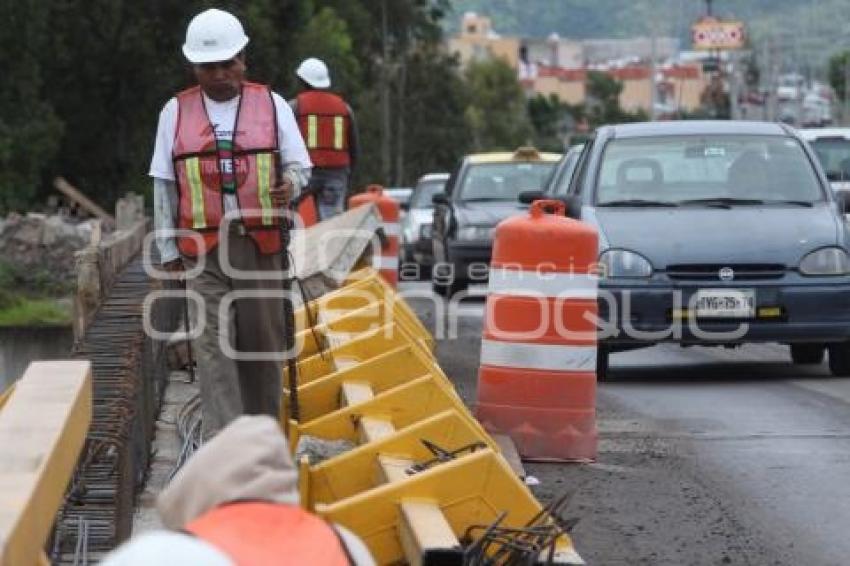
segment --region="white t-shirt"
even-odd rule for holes
[[[282,162],[285,168],[293,166],[299,167],[303,170],[311,168],[312,164],[292,110],[285,100],[276,93],[271,93],[277,115],[278,133],[278,141]],[[160,114],[154,150],[149,172],[150,176],[168,181],[175,181],[172,151],[176,130],[178,111],[178,100],[172,97],[166,104]],[[215,130],[216,139],[232,141],[233,133],[240,96],[225,102],[216,102],[203,94],[208,116]],[[234,194],[225,194],[225,212],[237,209],[237,202]],[[222,170],[227,171],[233,163],[221,163]]]

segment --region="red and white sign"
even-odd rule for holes
[[[743,22],[737,21],[723,21],[712,18],[703,18],[692,25],[693,48],[699,50],[731,50],[744,48],[745,39],[745,27]]]

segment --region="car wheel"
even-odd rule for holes
[[[438,283],[432,279],[432,288],[433,292],[446,298],[450,298],[457,293],[466,290],[468,287],[468,281],[463,280],[459,280],[455,278],[449,283]]]
[[[790,347],[791,357],[794,364],[805,365],[814,364],[812,365],[820,364],[824,361],[825,347],[819,344],[792,344]]]
[[[606,347],[599,345],[597,349],[596,373],[598,382],[603,382],[607,380],[609,371],[609,362],[610,352]]]
[[[828,355],[829,367],[832,374],[837,377],[843,377],[850,376],[850,343],[846,342],[834,344],[828,345]]]

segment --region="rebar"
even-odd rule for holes
[[[143,302],[146,295],[158,286],[145,274],[141,258],[136,258],[115,279],[108,296],[104,300],[79,343],[75,344],[72,357],[90,360],[92,367],[92,386],[93,392],[91,425],[63,504],[57,516],[51,549],[51,563],[59,564],[85,564],[92,556],[108,551],[129,534],[135,495],[143,483],[150,458],[155,416],[158,411],[167,376],[164,351],[146,339],[143,327]],[[170,332],[177,329],[180,313],[179,303],[166,299],[155,303],[149,318],[157,329]],[[176,289],[176,284],[165,284]]]

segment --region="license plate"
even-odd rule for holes
[[[703,289],[697,291],[693,304],[697,317],[710,318],[755,318],[755,290],[751,289]]]

